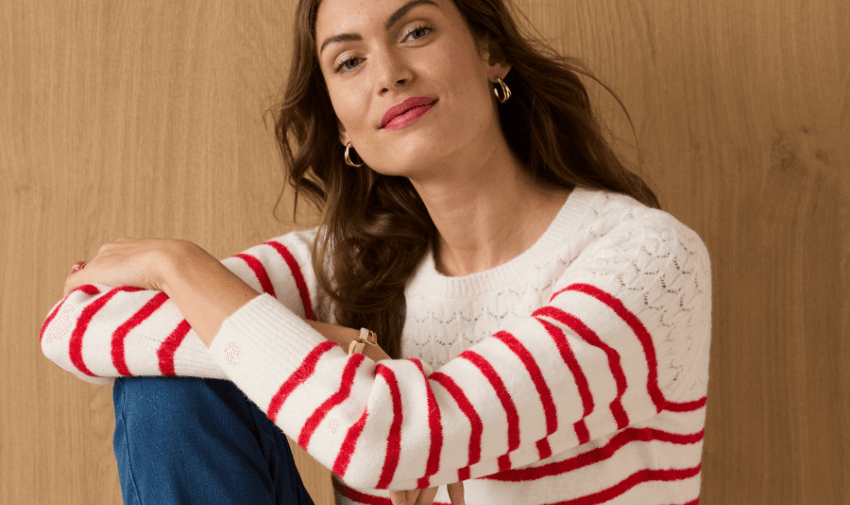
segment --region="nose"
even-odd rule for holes
[[[413,76],[409,66],[403,56],[397,51],[390,49],[377,57],[377,66],[379,69],[378,76],[378,81],[379,95],[383,96],[386,92],[406,85],[412,80]]]

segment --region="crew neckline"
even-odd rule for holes
[[[462,276],[452,277],[445,276],[436,269],[433,253],[433,247],[429,246],[410,287],[414,291],[421,291],[423,295],[434,298],[447,299],[467,298],[498,290],[510,283],[534,265],[541,265],[550,258],[552,251],[562,246],[564,242],[574,239],[583,214],[589,209],[591,201],[600,191],[577,185],[571,192],[557,215],[541,237],[527,250],[505,263],[491,269]]]

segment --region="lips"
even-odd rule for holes
[[[389,108],[383,117],[381,124],[381,128],[383,128],[395,117],[405,113],[410,110],[417,107],[428,105],[435,103],[438,99],[430,97],[411,97],[398,104],[395,105]]]

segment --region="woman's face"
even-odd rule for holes
[[[497,64],[489,66],[486,41],[477,44],[452,0],[322,0],[317,14],[316,35],[320,65],[339,124],[341,142],[343,146],[350,141],[357,154],[374,170],[382,174],[405,176],[420,182],[432,176],[447,178],[446,170],[473,165],[494,150],[499,131],[498,112],[491,82],[498,76],[504,77],[510,66]],[[419,120],[400,129],[381,127],[387,109],[412,97],[426,97],[436,102]],[[360,39],[325,43],[327,39],[342,34],[358,34]]]

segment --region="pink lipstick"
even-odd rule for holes
[[[416,122],[432,108],[433,104],[417,107],[401,115],[397,116],[383,127],[384,130],[396,130],[404,128]]]
[[[437,101],[437,99],[426,97],[412,97],[390,108],[383,117],[381,129],[392,130],[397,130],[408,126],[414,123],[430,110]]]

